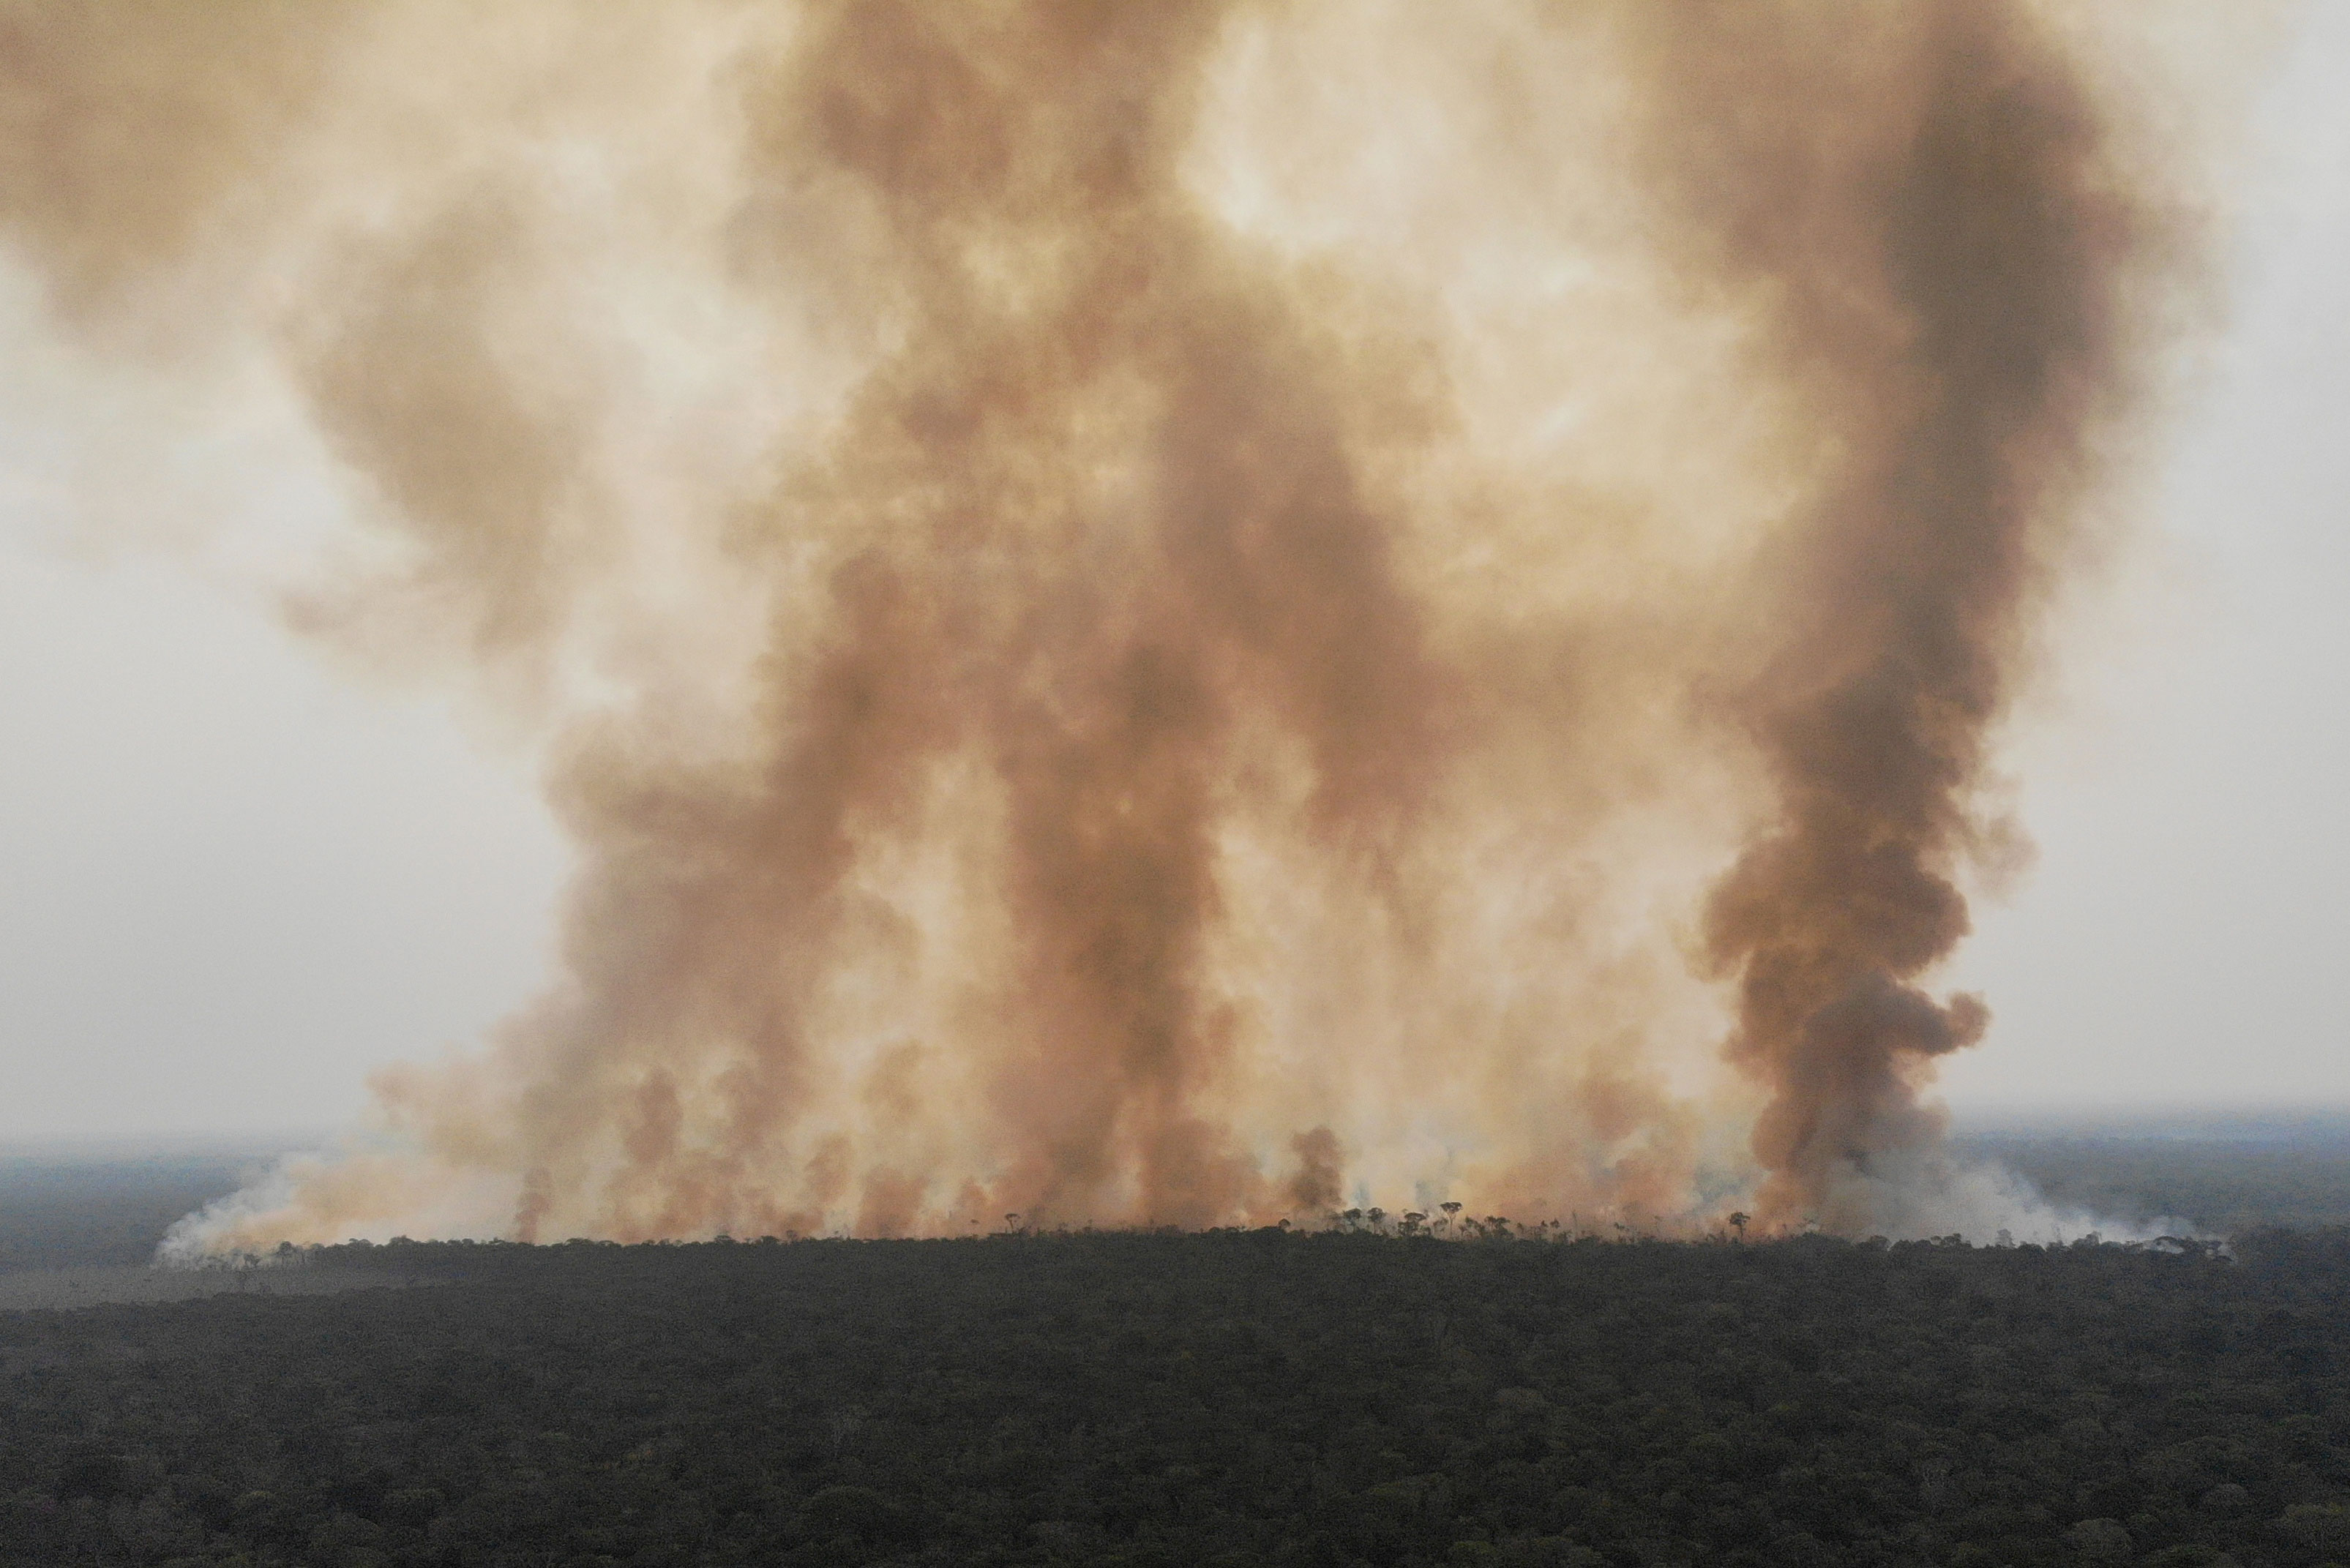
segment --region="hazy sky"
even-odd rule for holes
[[[130,372],[60,340],[43,325],[26,278],[0,265],[0,1140],[328,1127],[357,1112],[370,1067],[464,1047],[545,982],[565,850],[536,797],[527,749],[420,690],[354,682],[276,625],[265,587],[272,555],[334,532],[342,500],[295,413],[265,397],[209,410],[160,372]],[[2313,6],[2262,99],[2229,256],[2229,327],[2171,426],[2133,548],[2106,589],[2083,592],[2056,640],[2064,656],[2007,753],[2039,862],[2004,904],[1985,903],[1953,979],[1985,992],[1997,1022],[1944,1079],[1960,1106],[2350,1100],[2350,1028],[2338,998],[2350,949],[2350,626],[2335,602],[2350,581],[2350,318],[2341,282],[2350,246],[2350,4]]]

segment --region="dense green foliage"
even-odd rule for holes
[[[2350,1553],[2350,1233],[2243,1238],[2238,1261],[2095,1248],[1440,1241],[1271,1232],[643,1247],[447,1245],[336,1249],[325,1262],[452,1282],[328,1296],[224,1296],[166,1305],[0,1314],[0,1563],[1231,1564],[2148,1563],[2313,1564]]]

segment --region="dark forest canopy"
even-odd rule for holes
[[[2304,1565],[2350,1556],[2350,1232],[2258,1232],[2216,1252],[1840,1243],[1475,1243],[1269,1231],[1002,1237],[969,1241],[619,1246],[416,1243],[316,1250],[307,1263],[442,1283],[325,1296],[228,1295],[170,1305],[0,1314],[0,1563],[407,1564],[805,1563],[1139,1564],[2204,1563]]]

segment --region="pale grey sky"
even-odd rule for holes
[[[2166,441],[2151,541],[2125,600],[2068,641],[2062,706],[2042,716],[2011,757],[2041,860],[2007,905],[1982,904],[1957,976],[1986,991],[1997,1019],[1991,1040],[1944,1075],[1954,1102],[2350,1101],[2350,4],[2310,5],[2277,75],[2257,103],[2253,148],[2230,254],[2228,326],[2212,364]]]
[[[314,528],[339,504],[316,458],[246,414],[222,417],[62,345],[42,325],[23,277],[0,275],[0,1141],[326,1127],[357,1113],[370,1068],[469,1045],[545,982],[565,851],[534,791],[528,757],[420,691],[351,683],[278,626],[234,551]],[[2350,1032],[2340,996],[2350,945],[2350,620],[2339,602],[2350,583],[2350,3],[2314,5],[2262,98],[2230,255],[2229,328],[2159,451],[2164,467],[2118,587],[2081,600],[2054,685],[2021,723],[2008,757],[2040,861],[2005,903],[1985,903],[1953,979],[1985,992],[1997,1019],[1988,1043],[1953,1064],[1944,1081],[1960,1106],[2350,1101]],[[226,547],[173,514],[231,508],[261,519]],[[189,474],[268,474],[258,491],[221,495]],[[94,517],[119,544],[89,549]]]

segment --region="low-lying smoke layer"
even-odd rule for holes
[[[369,533],[289,598],[297,625],[365,659],[463,670],[543,726],[552,805],[580,847],[559,985],[471,1059],[382,1074],[379,1127],[188,1230],[194,1248],[376,1234],[957,1233],[1003,1223],[1213,1225],[1380,1202],[1666,1221],[1741,1201],[1770,1223],[1887,1224],[1887,1182],[1939,1134],[1918,1096],[1939,1056],[1982,1035],[1984,1006],[1920,990],[1968,929],[1960,878],[2002,839],[1981,808],[1989,752],[2104,433],[2129,401],[2157,236],[2075,49],[2025,5],[1253,7],[1201,4],[603,6],[8,5],[0,16],[0,221],[92,342],[203,364],[265,348],[356,483]]]

